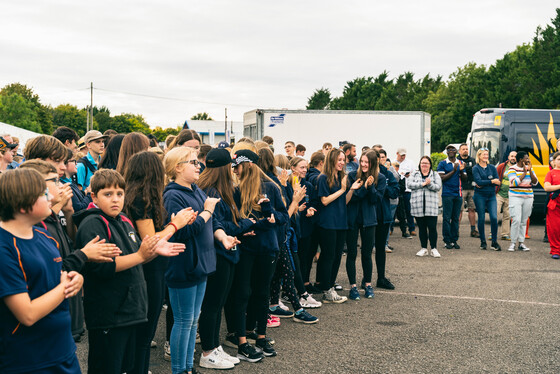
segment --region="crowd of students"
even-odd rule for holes
[[[488,163],[488,150],[480,149],[473,161],[465,145],[447,148],[447,158],[434,169],[430,157],[423,156],[416,166],[406,156],[406,149],[399,149],[393,164],[380,144],[364,148],[359,158],[352,143],[337,148],[328,143],[305,160],[305,146],[285,143],[286,155],[274,154],[273,139],[266,137],[260,142],[245,137],[232,146],[223,141],[215,147],[202,144],[197,132],[187,129],[167,139],[165,152],[155,141],[140,133],[120,134],[91,130],[81,140],[73,130],[61,126],[52,136],[42,135],[28,141],[23,153],[25,162],[14,161],[18,143],[7,134],[0,136],[0,367],[1,373],[80,373],[75,344],[84,333],[84,321],[88,331],[88,373],[149,373],[150,350],[162,308],[167,305],[167,342],[164,349],[173,373],[195,373],[194,358],[195,342],[200,339],[202,350],[199,367],[229,370],[242,361],[253,362],[278,355],[266,328],[279,326],[281,317],[309,325],[320,321],[307,310],[327,304],[374,297],[374,288],[395,289],[385,274],[386,254],[393,251],[388,242],[397,216],[404,237],[420,236],[419,256],[442,257],[437,248],[437,221],[441,189],[443,212],[443,240],[447,249],[459,249],[458,228],[463,203],[468,207],[472,236],[480,236],[482,249],[487,249],[484,231],[484,211],[490,212],[492,248],[499,251],[497,227],[497,195],[504,210],[504,221],[512,217],[510,250],[529,250],[524,244],[526,222],[532,210],[532,188],[537,182],[526,152],[517,152],[497,168]],[[549,192],[547,227],[553,258],[560,258],[560,206],[556,206],[560,190],[560,152],[555,153],[543,188]],[[350,288],[346,297],[337,281],[343,251]],[[359,247],[363,277],[360,284],[355,273]],[[221,340],[238,351],[233,357],[222,348]],[[228,335],[219,336],[223,311]],[[311,282],[312,264],[316,263],[316,282]],[[478,232],[474,223],[474,211],[478,212]],[[373,252],[377,279],[373,283]],[[509,232],[502,231],[502,239],[510,239]],[[293,311],[282,302],[288,299]]]

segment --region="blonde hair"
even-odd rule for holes
[[[270,149],[269,144],[261,140],[259,140],[255,142],[255,145],[258,151],[259,151],[264,148]]]
[[[476,163],[479,163],[480,161],[480,157],[483,152],[485,152],[489,153],[490,152],[486,149],[480,149],[477,151],[476,158]]]
[[[249,150],[255,153],[258,153],[257,147],[255,146],[254,142],[244,141],[239,140],[233,147],[231,151],[231,156],[233,156],[237,151],[242,150]]]
[[[167,152],[163,160],[167,182],[176,180],[177,175],[176,166],[180,163],[178,162],[187,161],[193,154],[197,157],[197,150],[193,148],[189,147],[175,147]]]
[[[285,156],[281,154],[277,154],[274,156],[275,160],[275,166],[279,167],[286,170],[290,170],[290,163],[289,159]]]

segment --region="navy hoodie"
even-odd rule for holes
[[[270,202],[261,204],[262,211],[252,211],[251,215],[257,222],[253,227],[256,236],[244,236],[240,238],[241,242],[239,248],[244,251],[257,255],[266,255],[276,257],[279,251],[277,228],[284,227],[288,222],[288,212],[282,200],[281,193],[275,183],[266,181],[262,185],[262,192],[266,194]],[[234,199],[238,208],[241,209],[241,198],[239,189],[234,190]],[[275,218],[275,223],[271,224],[267,219],[273,213]]]
[[[134,325],[147,321],[147,290],[142,267],[138,265],[123,271],[116,272],[116,262],[100,263],[87,262],[84,267],[84,300],[85,320],[88,329],[107,329]],[[76,247],[82,248],[97,235],[109,243],[114,243],[122,252],[121,256],[129,255],[138,251],[141,242],[130,220],[122,213],[116,218],[108,216],[92,204],[90,208],[74,214],[73,218],[78,227],[76,238]]]
[[[216,205],[214,213],[215,218],[226,233],[228,235],[240,238],[243,233],[251,231],[254,223],[248,219],[238,219],[236,225],[233,221],[233,214],[231,209],[223,199]],[[239,250],[226,250],[221,243],[215,241],[214,246],[217,254],[225,258],[229,261],[235,264],[239,261]],[[222,198],[215,188],[211,187],[205,190],[208,197]]]
[[[187,225],[178,231],[171,237],[170,241],[186,244],[185,251],[174,257],[170,257],[168,268],[165,275],[168,286],[172,288],[188,288],[196,285],[206,280],[207,276],[216,271],[216,252],[214,248],[214,231],[221,228],[214,215],[206,223],[200,215],[204,209],[204,203],[207,197],[205,193],[193,183],[190,189],[171,181],[164,190],[164,206],[168,214],[168,221],[173,214],[185,208],[189,207],[200,214],[191,225]]]
[[[399,195],[399,190],[400,192],[399,184],[394,175],[383,165],[379,165],[380,170],[380,174],[383,174],[385,176],[386,180],[387,187],[386,187],[382,203],[377,205],[377,217],[379,222],[385,223],[389,223],[393,222],[394,218],[391,214],[391,206],[390,199],[396,199]]]
[[[378,175],[377,187],[373,184],[366,188],[365,183],[358,189],[353,191],[351,199],[347,206],[348,228],[355,228],[359,226],[368,227],[375,226],[378,224],[377,217],[377,206],[382,204],[384,194],[386,187],[386,178],[381,172]],[[353,171],[348,174],[348,181],[347,183],[350,187],[357,179],[357,171]]]

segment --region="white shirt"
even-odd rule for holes
[[[410,173],[409,176],[417,169],[413,162],[407,158],[405,158],[401,163],[400,161],[399,172],[400,176],[401,174],[401,178],[405,178],[405,174]],[[406,192],[411,192],[407,185]]]

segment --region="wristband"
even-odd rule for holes
[[[206,209],[204,209],[203,212],[207,212],[211,215],[213,215],[213,212],[210,211]]]
[[[173,223],[171,222],[170,221],[168,225],[173,226],[175,230],[175,234],[178,230],[178,227]]]

